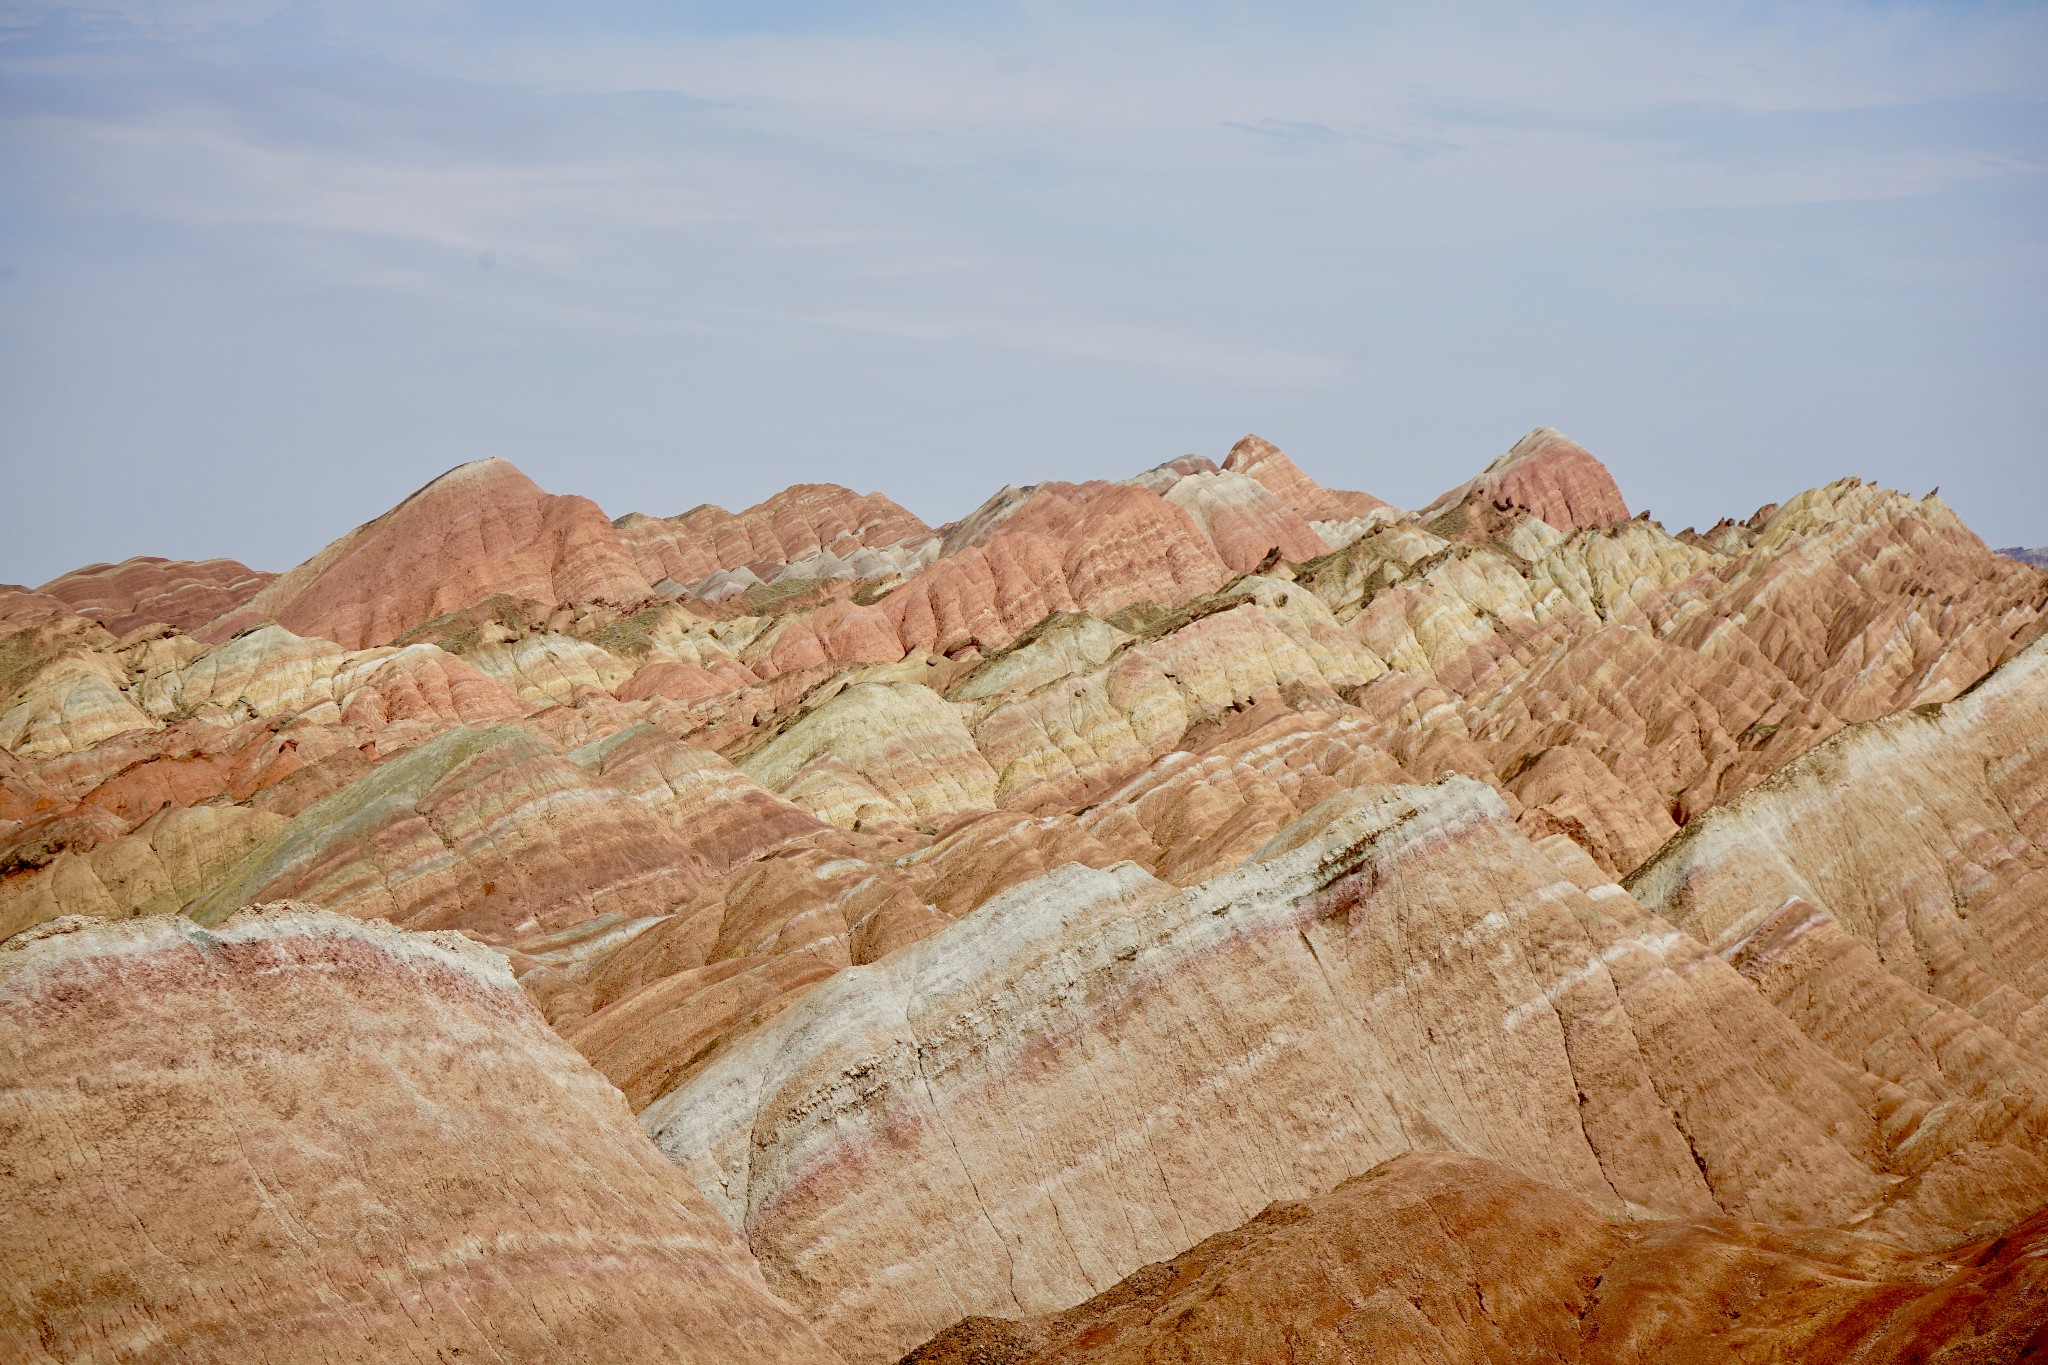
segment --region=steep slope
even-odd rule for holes
[[[2035,645],[1960,698],[1850,728],[1784,768],[1746,797],[1706,813],[1630,880],[1644,902],[1709,943],[1822,1047],[1896,1091],[1888,1123],[1917,1154],[1908,1183],[1874,1224],[1889,1235],[1914,1240],[1928,1222],[1994,1232],[2012,1191],[2031,1189],[2048,1153],[2048,1069],[2041,1060],[2048,1033],[2048,838],[2048,641]]]
[[[1249,571],[1274,558],[1295,562],[1316,558],[1331,547],[1302,515],[1271,490],[1251,477],[1228,470],[1194,470],[1156,479],[1155,490],[1191,516],[1228,567],[1237,572]],[[1175,474],[1170,465],[1154,474]]]
[[[841,972],[644,1111],[641,1120],[755,1248],[771,1284],[858,1360],[889,1360],[956,1316],[1061,1310],[1281,1198],[1304,1198],[1415,1146],[1446,1147],[1492,1157],[1613,1212],[1728,1213],[1753,1220],[1843,1223],[1864,1216],[1899,1179],[1876,1085],[1808,1040],[1728,966],[1624,894],[1522,840],[1490,788],[1456,779],[1332,798],[1238,871],[1178,893],[1125,864],[1100,872],[1070,867],[1018,888],[882,962]],[[2044,1182],[2012,1217],[2048,1199]]]
[[[634,1127],[618,1096],[542,1024],[496,955],[453,935],[414,936],[309,908],[283,906],[242,914],[210,932],[170,916],[117,925],[71,919],[0,946],[0,1114],[8,1152],[0,1183],[10,1215],[0,1222],[0,1343],[9,1359],[196,1362],[492,1359],[831,1362],[838,1358],[767,1292],[744,1247]]]
[[[1521,513],[1485,544],[1450,543],[1406,521],[1377,524],[1340,552],[1206,587],[1227,573],[1200,524],[1148,486],[1215,474],[1191,459],[1121,485],[1051,486],[999,496],[959,530],[965,546],[870,603],[841,596],[735,611],[687,599],[627,610],[587,604],[538,613],[502,594],[422,626],[401,646],[354,651],[268,626],[209,649],[182,635],[117,643],[77,618],[12,637],[0,678],[0,739],[12,749],[0,788],[0,928],[79,911],[116,915],[312,894],[357,912],[552,944],[519,959],[548,1011],[644,1103],[834,970],[874,958],[1069,860],[1100,868],[1128,859],[1177,887],[1224,873],[1332,794],[1459,772],[1493,784],[1526,835],[1574,842],[1608,878],[1628,872],[1699,812],[1739,794],[1849,721],[1952,697],[2042,629],[2048,577],[1990,553],[1944,507],[1844,480],[1706,538],[1673,537],[1645,520],[1566,534]],[[1152,598],[1098,616],[1075,610],[1066,564],[1087,568],[1098,536],[1121,535],[1117,557],[1170,528],[1195,571],[1158,577]],[[414,754],[460,728],[500,733],[420,787]],[[609,745],[630,734],[647,764],[614,766]],[[557,942],[582,916],[611,927]],[[278,826],[334,799],[285,838]],[[850,870],[811,880],[812,859]]]
[[[24,628],[0,637],[0,934],[75,912],[227,922],[243,904],[290,896],[499,944],[529,997],[691,1169],[791,1300],[858,1359],[885,1359],[964,1314],[1062,1311],[1284,1198],[1309,1198],[1401,1151],[1446,1148],[1496,1159],[1615,1218],[1729,1216],[1857,1229],[1919,1253],[2012,1226],[2048,1188],[2041,1037],[2039,758],[2048,575],[1988,550],[1946,506],[1846,479],[1697,534],[1608,515],[1597,460],[1541,432],[1425,518],[1321,488],[1265,442],[1171,461],[1128,480],[1008,487],[961,521],[927,534],[881,497],[809,485],[744,512],[604,524],[587,502],[547,496],[502,463],[465,467],[270,586],[260,600],[320,619],[298,632],[243,610],[196,636],[158,625],[119,637],[49,595],[21,594]],[[1614,884],[1649,860],[1636,885],[1665,919]]]
[[[1629,881],[1644,902],[1727,953],[1792,930],[1774,922],[1796,905],[1806,918],[1822,917],[1876,950],[1892,973],[2035,1045],[2048,1023],[2036,1011],[2048,982],[2038,945],[2048,940],[2048,640],[2029,648],[1961,696],[1852,727],[1784,767],[1757,789],[1700,817]]]
[[[219,919],[246,903],[297,896],[365,918],[387,918],[411,928],[469,928],[502,943],[524,933],[549,933],[604,914],[624,918],[669,912],[703,887],[704,871],[679,829],[520,728],[450,729],[309,808],[236,865],[186,912],[203,923]]]
[[[488,459],[458,467],[427,485],[390,511],[332,543],[310,560],[281,576],[239,608],[206,625],[201,637],[217,641],[265,620],[354,649],[383,644],[433,618],[500,594],[550,607],[592,600],[635,602],[652,596],[652,588],[600,510],[585,498],[548,495],[504,459]]]
[[[1413,1152],[1309,1200],[1282,1202],[1064,1313],[1023,1321],[979,1317],[957,1324],[905,1358],[905,1365],[1067,1365],[1206,1360],[1302,1360],[1431,1365],[1441,1361],[1707,1365],[1853,1360],[1873,1365],[1941,1360],[2015,1361],[2048,1348],[2048,1210],[2036,1215],[2010,1237],[1938,1256],[1910,1253],[1870,1239],[1721,1220],[1627,1225],[1608,1222],[1591,1205],[1481,1159]]]
[[[1255,480],[1308,522],[1343,522],[1390,510],[1387,504],[1369,494],[1327,489],[1310,478],[1280,449],[1257,435],[1247,435],[1233,445],[1222,465],[1223,470]]]

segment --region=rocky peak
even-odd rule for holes
[[[653,596],[651,585],[596,504],[582,497],[549,495],[507,460],[492,458],[461,465],[431,482],[381,516],[342,537],[200,632],[207,639],[222,639],[262,620],[273,620],[298,634],[318,636],[355,649],[383,643],[438,616],[500,593],[550,606],[593,600],[629,602]]]
[[[1521,508],[1560,530],[1604,527],[1630,518],[1629,509],[1609,471],[1589,451],[1550,427],[1533,429],[1472,479],[1440,495],[1417,515],[1427,523],[1466,502]]]

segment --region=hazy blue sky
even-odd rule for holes
[[[934,522],[962,513],[1005,481],[1126,474],[1187,451],[1217,456],[1247,430],[1274,438],[1322,480],[1416,506],[1542,423],[1569,431],[1610,463],[1630,500],[1677,528],[1851,473],[1946,496],[1995,544],[2048,542],[2048,8],[2032,4],[897,4],[11,3],[0,4],[0,580],[36,583],[89,559],[225,553],[280,570],[456,462],[503,454],[552,490],[587,493],[612,513],[745,505],[795,480],[884,490]]]

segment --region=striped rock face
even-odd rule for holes
[[[1482,1159],[1422,1152],[1393,1160],[1314,1199],[1282,1202],[1066,1312],[1021,1320],[983,1317],[963,1321],[907,1357],[907,1365],[965,1365],[995,1359],[1014,1365],[1100,1365],[1177,1360],[1285,1360],[1319,1349],[1328,1358],[1394,1365],[1529,1359],[1599,1365],[1652,1361],[1797,1363],[1826,1359],[1902,1364],[1931,1359],[2019,1360],[2038,1342],[2039,1305],[2048,1292],[2048,1215],[2036,1216],[1996,1243],[1966,1245],[1945,1256],[1916,1254],[1867,1237],[1811,1229],[1781,1230],[1726,1219],[1616,1224],[1587,1203]]]
[[[1629,510],[1609,471],[1585,449],[1553,429],[1540,428],[1528,434],[1473,479],[1441,495],[1419,514],[1425,522],[1450,512],[1463,503],[1519,508],[1562,530],[1603,527],[1629,519]]]
[[[583,498],[547,495],[507,461],[492,459],[464,465],[428,485],[387,514],[335,541],[313,559],[281,576],[240,607],[208,624],[200,633],[208,639],[225,639],[241,629],[270,619],[298,634],[318,636],[355,649],[382,644],[442,614],[499,594],[552,606],[586,600],[634,602],[650,596],[652,589],[596,505]]]
[[[176,561],[153,557],[137,557],[116,565],[96,565],[67,573],[38,590],[64,601],[76,612],[100,623],[117,636],[147,625],[162,624],[189,632],[241,606],[277,576],[256,571],[234,560]]]
[[[10,1215],[1,1224],[0,1350],[21,1361],[619,1360],[828,1362],[837,1358],[765,1289],[743,1246],[634,1126],[618,1095],[542,1023],[495,954],[454,935],[415,935],[286,904],[241,915],[210,932],[172,916],[117,925],[68,919],[0,947],[0,1107],[9,1154],[0,1185]]]
[[[837,485],[798,485],[736,515],[709,504],[667,519],[630,514],[613,523],[650,583],[666,579],[683,586],[696,585],[721,573],[743,570],[756,583],[782,575],[822,577],[848,576],[863,554],[883,555],[899,546],[919,545],[931,536],[930,527],[881,494],[859,495]]]
[[[1936,1245],[1955,1231],[1988,1236],[2036,1201],[2048,1169],[2048,954],[2048,644],[2037,644],[1954,701],[1851,727],[1735,802],[1707,813],[1630,880],[1642,901],[1707,942],[1826,1051],[1869,1074],[1884,1097],[1886,1125],[1908,1178],[1872,1227],[1908,1244]]]
[[[1392,1156],[1443,1149],[1498,1162],[1606,1218],[1735,1218],[1854,1229],[1912,1256],[2017,1226],[2048,1190],[2043,1102],[2043,695],[2048,573],[1991,551],[1943,504],[1844,479],[1697,533],[1634,517],[1593,455],[1546,429],[1418,514],[1322,485],[1258,437],[1113,480],[1007,486],[957,522],[929,528],[883,496],[806,484],[743,511],[609,519],[587,500],[544,492],[500,460],[462,466],[201,625],[125,622],[205,573],[146,560],[92,568],[0,601],[0,936],[87,913],[151,942],[280,898],[493,945],[545,1022],[623,1096],[786,1298],[852,1359],[887,1360],[965,1314],[1060,1314],[1282,1199],[1310,1198]]]
[[[1882,1127],[1882,1102],[1860,1070],[1827,1053],[1717,956],[1567,854],[1560,862],[1522,837],[1490,788],[1455,777],[1438,786],[1332,798],[1237,871],[1179,893],[1130,866],[1058,871],[1013,891],[883,962],[843,972],[644,1112],[641,1120],[749,1241],[773,1284],[857,1359],[889,1360],[957,1316],[1058,1311],[1280,1199],[1302,1198],[1407,1149],[1446,1148],[1490,1157],[1615,1215],[1728,1213],[1751,1220],[1843,1224],[1889,1207],[1904,1139]]]
[[[1255,480],[1301,517],[1311,522],[1343,522],[1394,509],[1371,494],[1324,488],[1308,476],[1279,448],[1255,435],[1247,435],[1232,447],[1221,469]]]

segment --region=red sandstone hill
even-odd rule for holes
[[[6,1096],[8,1218],[0,1221],[0,1346],[10,1361],[286,1362],[431,1360],[835,1362],[836,1356],[767,1292],[742,1243],[637,1128],[616,1094],[545,1027],[496,955],[454,935],[410,935],[299,905],[246,912],[211,931],[167,916],[115,926],[68,920],[0,945],[0,1080]]]
[[[1607,526],[1629,518],[1629,509],[1606,467],[1582,447],[1551,428],[1538,428],[1524,437],[1472,479],[1442,494],[1418,514],[1426,522],[1468,501],[1523,509],[1562,530]]]
[[[1419,515],[1321,485],[1260,439],[1125,478],[1013,486],[936,531],[881,496],[807,484],[745,510],[614,521],[494,460],[457,469],[244,600],[240,565],[135,560],[0,594],[0,937],[0,1124],[9,1136],[0,1355],[31,1360],[698,1359],[887,1362],[921,1346],[934,1359],[2017,1360],[2042,1350],[2038,1214],[2047,1197],[2048,574],[1989,550],[1945,504],[1845,479],[1678,536],[1629,510],[1593,455],[1541,430]],[[285,897],[320,909],[244,913]]]
[[[1246,1223],[1135,1274],[1077,1307],[1031,1320],[967,1319],[904,1358],[904,1365],[1123,1365],[1128,1362],[1318,1360],[1427,1365],[1447,1360],[1573,1362],[1577,1365],[1718,1365],[1842,1361],[1908,1365],[1926,1361],[2021,1362],[2048,1353],[2048,1208],[2029,1217],[2011,1235],[1935,1254],[1913,1253],[1875,1240],[1815,1230],[1780,1230],[1724,1219],[1616,1224],[1579,1199],[1480,1159],[1419,1151],[1391,1161],[1314,1199],[1275,1203]]]
[[[278,576],[254,570],[234,560],[176,561],[153,557],[137,557],[116,565],[98,564],[75,570],[43,585],[39,591],[55,597],[119,635],[146,624],[162,623],[189,632],[241,606]]]
[[[1221,468],[1253,479],[1272,492],[1303,518],[1312,521],[1339,521],[1368,515],[1388,505],[1369,494],[1327,489],[1308,477],[1282,450],[1257,435],[1247,435],[1233,445]]]
[[[201,637],[218,641],[264,619],[353,648],[381,644],[435,617],[500,594],[549,606],[594,600],[632,602],[650,597],[652,589],[600,509],[585,498],[548,495],[506,460],[488,459],[459,467],[440,477],[379,518],[352,531],[201,630]]]
[[[881,494],[859,495],[836,484],[795,485],[736,515],[708,504],[664,520],[630,513],[614,523],[647,578],[692,585],[716,572],[754,565],[779,566],[832,551],[847,555],[862,549],[879,549],[932,533],[923,522]]]

